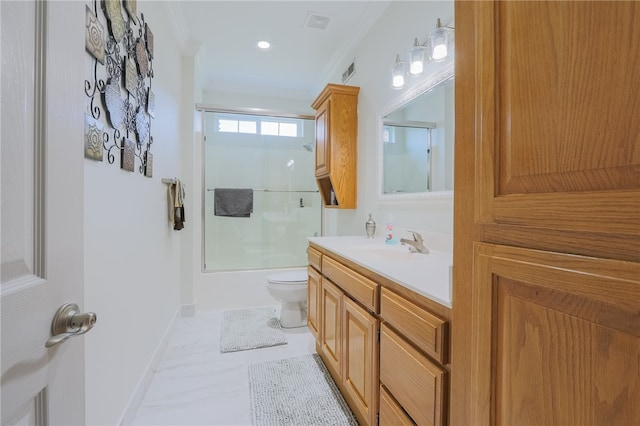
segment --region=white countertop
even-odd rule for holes
[[[309,241],[325,249],[335,253],[353,262],[412,290],[446,307],[451,308],[451,268],[453,256],[449,253],[432,250],[429,246],[429,236],[423,234],[426,247],[430,249],[430,254],[410,253],[407,246],[398,243],[393,245],[385,244],[384,239],[368,239],[362,236],[310,237]]]

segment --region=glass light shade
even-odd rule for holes
[[[441,27],[437,27],[431,34],[429,38],[429,43],[431,47],[430,52],[430,59],[435,62],[440,62],[445,60],[448,55],[448,51],[451,41],[451,30],[447,28]]]
[[[391,69],[392,79],[392,88],[399,89],[403,87],[405,83],[405,63],[400,60],[399,55],[397,55],[396,62]]]
[[[425,47],[420,45],[419,45],[417,37],[414,42],[414,46],[409,50],[409,73],[412,75],[420,75],[424,71],[425,55]]]

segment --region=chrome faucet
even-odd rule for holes
[[[423,245],[423,237],[418,232],[414,231],[410,231],[413,236],[413,240],[403,238],[400,240],[401,244],[409,246],[409,250],[412,252],[424,254],[428,254],[429,250]]]

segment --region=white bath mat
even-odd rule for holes
[[[258,308],[224,311],[222,315],[220,349],[221,353],[232,352],[287,344],[287,340],[276,314],[276,308]]]
[[[248,365],[252,415],[252,424],[256,426],[324,426],[358,426],[357,422],[322,361],[317,353],[303,356]]]

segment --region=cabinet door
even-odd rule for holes
[[[369,425],[375,425],[377,411],[378,369],[378,342],[377,338],[378,320],[355,302],[345,296],[343,300],[344,313],[343,318],[343,382],[348,398],[352,403],[352,407],[361,421]]]
[[[330,99],[327,99],[318,109],[316,112],[316,122],[315,126],[316,142],[316,148],[315,153],[316,157],[315,176],[318,177],[323,177],[328,175],[330,171],[330,136],[329,127]]]
[[[307,316],[308,314],[307,323],[308,327],[316,340],[318,340],[319,309],[320,280],[321,280],[320,274],[312,267],[308,265],[307,308]]]
[[[327,279],[322,277],[321,282],[321,310],[320,337],[321,343],[320,348],[328,367],[333,370],[334,377],[341,378],[342,356],[341,322],[342,304],[342,291]]]
[[[507,244],[543,247],[552,244],[566,252],[610,257],[612,250],[628,259],[640,252],[640,142],[640,55],[637,50],[640,45],[640,6],[639,2],[545,1],[517,2],[502,1],[476,3],[476,32],[474,39],[478,87],[476,91],[477,143],[476,170],[477,219],[480,223],[529,227],[517,233],[501,228],[487,228],[489,238]],[[587,253],[587,244],[574,240],[586,237],[578,233],[600,233],[603,254]],[[622,239],[621,235],[634,235],[636,240]],[[456,50],[459,39],[456,30]]]
[[[615,425],[640,425],[640,273],[640,265],[630,262],[592,258],[480,243],[476,248],[473,305],[477,307],[477,319],[472,328],[472,352],[478,354],[477,364],[471,375],[471,401],[475,401],[474,423],[504,425]]]

